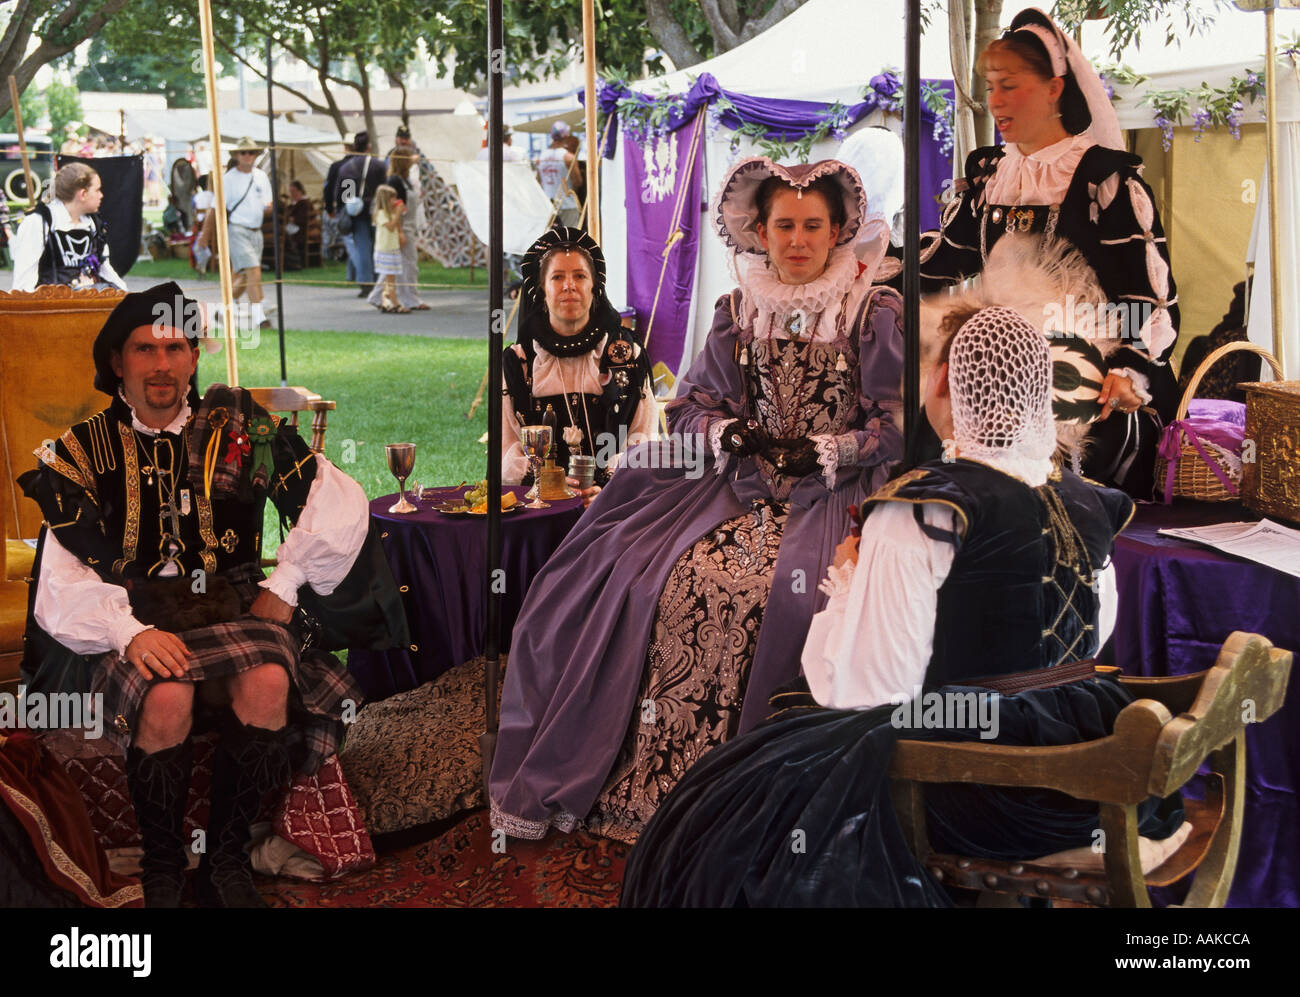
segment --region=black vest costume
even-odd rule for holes
[[[201,473],[196,481],[191,466],[191,446],[202,446],[204,453],[214,430],[209,422],[202,441],[194,441],[193,418],[180,434],[161,432],[155,437],[134,430],[127,404],[117,396],[109,408],[67,430],[43,457],[44,467],[19,479],[28,495],[40,504],[46,522],[65,548],[91,566],[106,581],[119,585],[160,576],[170,554],[183,575],[199,571],[217,575],[259,560],[264,502],[268,495],[288,521],[297,521],[316,471],[312,453],[290,426],[279,426],[270,436],[273,468],[269,468],[269,488],[252,486],[252,451],[240,455],[240,493],[214,492],[205,497]],[[242,390],[234,403],[242,408],[245,425],[271,418]],[[231,455],[228,429],[215,444],[221,458]],[[164,532],[173,536],[177,546],[163,549]],[[177,507],[174,523],[165,505],[170,500]]]
[[[553,332],[544,314],[527,324],[532,328],[520,330],[519,345],[526,354],[521,359],[511,346],[504,351],[503,364],[504,392],[510,396],[516,415],[528,425],[542,425],[548,406],[554,412],[556,423],[553,453],[556,465],[567,470],[571,450],[563,437],[563,430],[573,424],[584,434],[579,452],[588,456],[612,456],[614,451],[604,443],[608,440],[624,440],[638,408],[641,390],[650,372],[649,358],[632,333],[609,319],[618,313],[597,307],[594,319],[578,337],[566,338]],[[600,374],[609,376],[601,395],[572,391],[567,395],[536,396],[532,395],[532,371],[536,353],[534,340],[557,357],[578,356],[596,349],[602,336],[608,335],[599,363]],[[598,465],[595,483],[602,485],[608,480],[608,470]],[[532,484],[531,470],[523,479],[523,484]]]
[[[932,656],[926,675],[926,688],[1088,659],[1098,651],[1098,638],[1091,621],[1097,618],[1099,601],[1092,582],[1110,556],[1116,536],[1130,520],[1134,505],[1123,492],[1099,487],[1065,470],[1041,488],[1032,488],[1009,475],[977,462],[958,460],[951,463],[931,462],[893,480],[869,499],[868,504],[889,501],[913,503],[919,518],[923,502],[938,502],[956,511],[958,536],[941,535],[957,548],[950,572],[939,591]],[[1073,525],[1068,534],[1082,542],[1076,551],[1060,557],[1061,527]],[[1062,511],[1069,523],[1053,523]]]
[[[98,280],[99,267],[107,258],[107,228],[97,214],[85,215],[92,223],[92,230],[77,229],[66,231],[56,231],[49,205],[41,202],[33,211],[43,220],[45,238],[37,272],[37,283],[72,285],[88,267],[91,271],[88,275]]]

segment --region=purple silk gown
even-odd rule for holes
[[[736,358],[750,336],[733,322],[730,295],[719,300],[711,333],[667,410],[671,438],[630,448],[612,479],[532,583],[516,623],[502,697],[500,728],[490,781],[493,825],[522,838],[541,838],[551,824],[567,833],[588,814],[610,773],[633,718],[657,604],[669,572],[682,553],[714,527],[742,513],[771,493],[755,459],[724,454],[718,465],[706,439],[711,422],[750,416],[745,380]],[[802,648],[812,616],[827,600],[817,587],[849,525],[848,509],[885,482],[889,466],[901,456],[901,298],[880,288],[869,295],[837,347],[859,366],[858,463],[837,468],[831,490],[820,470],[799,480],[789,497],[789,511],[740,720],[741,734],[767,717],[771,692],[798,676]]]

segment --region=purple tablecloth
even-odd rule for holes
[[[1174,675],[1212,668],[1224,640],[1234,629],[1263,635],[1276,646],[1300,653],[1300,578],[1185,541],[1156,535],[1159,529],[1259,519],[1237,503],[1211,504],[1176,501],[1172,506],[1152,505],[1139,507],[1132,523],[1117,541],[1114,557],[1119,595],[1119,610],[1115,633],[1115,663],[1132,675]],[[1228,906],[1300,906],[1300,807],[1296,798],[1300,780],[1300,679],[1293,673],[1283,709],[1268,721],[1249,730],[1247,738],[1247,797],[1240,859]]]
[[[388,513],[397,495],[389,495],[370,502],[370,515],[380,522],[382,543],[403,598],[412,641],[409,649],[381,652],[350,650],[347,664],[369,700],[378,700],[416,687],[485,652],[487,597],[487,518],[476,516],[449,516],[433,510],[429,499],[419,502],[419,512],[403,515]],[[511,631],[530,582],[582,514],[580,498],[551,503],[549,509],[512,511],[502,516],[502,604],[501,651],[509,650]],[[462,489],[438,489],[438,501],[463,493]],[[525,488],[513,487],[521,502]]]

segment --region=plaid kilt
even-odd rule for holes
[[[198,682],[230,676],[263,664],[278,664],[285,668],[290,680],[287,743],[297,773],[312,774],[340,748],[345,728],[342,715],[350,700],[352,714],[359,710],[364,697],[347,669],[332,654],[312,648],[299,655],[299,640],[287,626],[246,614],[233,621],[206,626],[177,634],[193,655],[184,679],[145,678],[124,656],[111,651],[98,660],[91,692],[103,695],[104,733],[124,752],[129,746],[144,699],[152,683],[166,681]],[[246,607],[260,590],[253,581],[234,582]],[[196,695],[196,715],[201,716],[202,707]]]

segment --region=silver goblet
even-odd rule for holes
[[[521,446],[529,461],[535,484],[539,481],[542,464],[549,452],[552,441],[552,431],[550,426],[543,425],[521,426],[520,433]],[[549,508],[549,503],[543,502],[539,495],[526,504],[525,508],[538,509]]]
[[[416,506],[407,500],[405,494],[405,483],[413,469],[416,445],[412,443],[398,443],[384,446],[390,472],[399,480],[399,501],[390,507],[388,512],[398,514],[406,514],[418,511]]]

